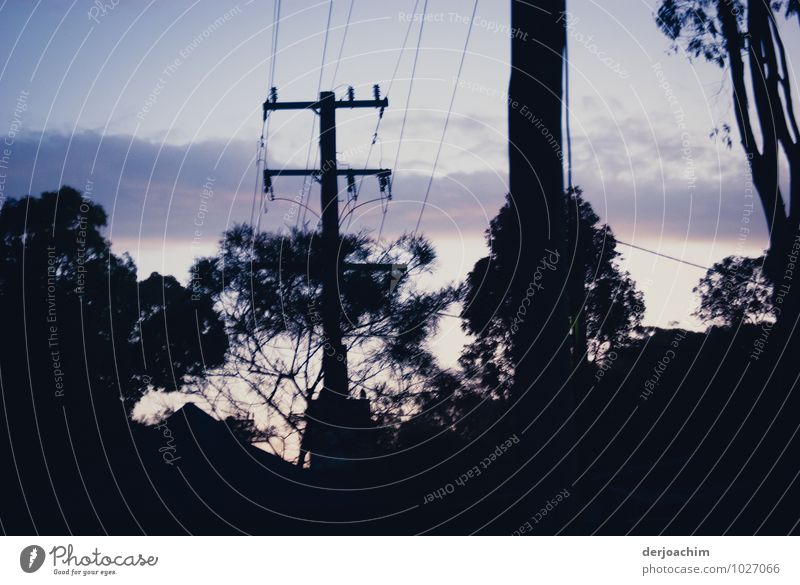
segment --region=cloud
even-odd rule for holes
[[[155,244],[190,260],[192,252],[212,250],[226,226],[250,219],[255,185],[254,146],[250,141],[210,139],[182,145],[155,142],[126,135],[104,135],[88,131],[69,136],[57,133],[19,136],[14,145],[5,191],[10,197],[56,189],[62,183],[84,190],[91,180],[95,199],[109,211],[108,234],[115,243],[153,248]],[[758,198],[746,199],[748,180],[740,151],[717,148],[711,141],[690,144],[688,151],[669,117],[651,117],[652,129],[633,117],[614,125],[597,115],[576,128],[573,139],[575,179],[597,210],[621,238],[736,242],[743,224],[745,205],[753,204],[754,213],[748,215],[749,241],[762,241],[766,230]],[[445,150],[461,153],[463,165],[450,162],[447,169],[439,169],[430,189],[420,230],[435,239],[481,241],[489,221],[502,205],[507,188],[506,167],[497,163],[506,145],[483,133],[475,121],[456,117]],[[415,228],[430,179],[433,158],[409,143],[403,170],[395,175],[393,200],[387,212],[384,235],[395,235]],[[261,222],[263,229],[276,229],[304,216],[291,203],[302,192],[311,210],[318,210],[318,184],[304,190],[301,178],[277,178],[274,191],[281,201],[270,202]],[[377,180],[366,178],[360,191],[359,206],[343,224],[350,229],[378,231],[384,207],[379,199]],[[363,153],[353,151],[349,163],[358,168]],[[309,210],[304,218],[313,225],[317,218]]]
[[[229,223],[250,220],[255,180],[254,147],[249,141],[206,140],[184,145],[164,144],[122,135],[102,135],[87,131],[71,136],[55,133],[42,136],[26,135],[16,140],[5,192],[13,197],[55,189],[60,185],[69,185],[83,191],[91,181],[94,197],[109,213],[109,233],[112,238],[125,238],[192,240],[199,228],[203,237],[217,238]],[[483,229],[502,203],[506,180],[504,173],[481,171],[437,175],[432,185],[426,217],[426,230]],[[428,160],[425,165],[397,176],[394,183],[395,199],[392,209],[392,224],[395,231],[413,230],[430,177]],[[300,178],[275,178],[275,193],[280,198],[292,199],[303,190],[309,196]],[[272,201],[261,225],[266,228],[277,227],[291,208],[291,202]],[[361,191],[361,203],[378,196],[377,181],[366,178]],[[310,207],[318,211],[318,187],[315,183],[311,188]],[[204,186],[214,191],[211,197],[204,197]],[[313,214],[307,213],[307,220],[313,221]]]
[[[229,211],[233,207],[235,215],[241,215],[239,208],[245,207],[242,192],[237,198],[237,188],[241,179],[246,178],[252,195],[253,176],[249,172],[254,150],[239,142],[206,141],[180,146],[152,142],[128,136],[101,135],[94,132],[82,132],[71,136],[51,132],[40,136],[25,135],[15,142],[6,191],[9,197],[57,189],[59,185],[70,185],[84,192],[90,183],[94,198],[109,212],[109,234],[112,238],[123,237],[162,238],[166,235],[171,239],[191,238],[195,228],[194,223],[202,201],[203,186],[211,179],[214,184],[213,198],[208,202],[204,232],[215,234],[223,228]]]
[[[757,194],[754,190],[744,155],[736,144],[730,150],[708,138],[697,140],[695,130],[689,136],[676,126],[672,118],[662,115],[650,115],[649,119],[627,118],[616,124],[599,116],[586,120],[581,132],[573,138],[573,164],[575,179],[597,211],[619,235],[627,237],[661,238],[674,240],[736,242],[742,233],[748,232],[746,239],[753,244],[766,242],[766,224]]]

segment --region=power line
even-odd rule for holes
[[[351,0],[349,6],[341,42],[331,83],[332,91],[336,91],[336,80],[340,66],[352,16],[355,0]],[[343,210],[346,209],[346,204]]]
[[[353,8],[355,0],[351,0],[350,3],[346,19],[346,23],[344,28],[343,35],[334,71],[331,85],[333,88],[336,84],[336,80],[342,57],[352,16]]]
[[[727,272],[723,267],[716,268],[708,267],[673,256],[616,239],[616,243],[624,245],[638,250],[693,267],[707,271],[716,272]],[[738,276],[744,280],[753,284],[768,287],[765,284],[739,275],[734,271],[727,271],[734,276]],[[442,312],[438,312],[437,314],[448,317],[459,318],[461,316]]]
[[[274,86],[275,73],[276,69],[277,52],[279,33],[281,6],[281,0],[276,0],[274,3],[274,19],[273,42],[272,50],[273,58],[271,63],[269,81],[270,79],[270,88]]]
[[[396,78],[410,35],[415,19],[411,18],[409,22],[393,72],[385,95],[388,98]],[[383,117],[379,115],[368,152],[366,158],[365,169],[368,167],[372,152],[377,141],[379,132]],[[380,241],[384,225],[386,213],[388,209],[388,200],[387,205],[383,210],[381,225],[378,236],[378,241]],[[354,196],[354,204],[360,193],[363,182],[363,178],[359,180]],[[418,5],[420,0],[415,0],[411,14],[416,14]],[[353,218],[352,213],[348,218],[348,230]],[[416,53],[418,54],[420,43],[418,38]],[[396,170],[397,159],[395,159],[395,165],[392,169]],[[413,84],[414,75],[412,72],[411,83]],[[425,19],[421,18],[421,27]],[[422,32],[420,29],[420,38]],[[399,150],[400,144],[397,145]]]
[[[424,31],[425,17],[427,13],[427,8],[428,0],[425,0],[422,13],[419,32],[417,40],[414,58],[404,111],[396,153],[394,164],[392,168],[396,170],[400,154],[410,107],[410,101],[413,90],[421,43],[421,39]]]
[[[430,193],[435,174],[449,123],[463,67],[465,60],[474,22],[479,0],[475,0],[471,18],[469,23],[466,37],[455,82],[455,86],[453,90],[437,152],[435,158],[431,174],[423,201],[423,203],[414,232],[415,237],[420,226]]]
[[[642,251],[668,259],[710,272],[725,273],[749,283],[766,288],[772,288],[767,284],[741,275],[735,270],[729,270],[723,267],[708,267],[665,254],[639,246],[622,241],[616,240],[617,243]]]
[[[333,6],[333,0],[330,0],[325,33],[324,38],[323,50],[319,76],[317,94],[321,93],[325,61],[327,52],[328,40],[330,32]],[[309,140],[309,145],[305,169],[308,171],[316,126],[316,116],[312,122],[311,134]],[[311,191],[313,184],[313,180],[309,180],[308,185],[308,191],[305,195],[306,185],[305,179],[301,193],[301,202],[310,197]],[[305,206],[301,220],[305,223],[306,211]],[[300,213],[296,221],[296,227],[299,223],[300,219]],[[315,161],[314,166],[316,166],[317,159],[315,155]]]
[[[259,190],[261,178],[261,166],[262,146],[264,133],[263,129],[264,127],[262,121],[262,134],[257,145],[256,162],[256,177],[254,186],[252,202],[251,206],[250,225],[254,227],[256,219],[255,216],[256,205],[259,195]]]
[[[267,162],[267,145],[266,141],[269,135],[269,119],[268,117],[262,121],[261,135],[257,146],[256,167],[256,179],[251,210],[250,226],[256,224],[255,212],[256,202],[261,182],[261,163],[263,162],[265,169]],[[274,83],[276,67],[279,29],[280,22],[281,0],[274,0],[273,5],[273,26],[272,34],[270,64],[268,77],[269,79],[268,88],[274,87]],[[262,195],[259,206],[258,226],[260,227],[260,221],[264,206],[263,195]]]
[[[665,254],[636,245],[625,242],[617,239],[616,242],[623,245],[642,251],[668,259],[694,267],[708,271],[713,269],[708,267]]]
[[[410,101],[413,89],[421,44],[427,12],[428,0],[425,0],[420,21],[420,27],[416,45],[409,86],[407,94],[406,101],[396,153],[395,161],[392,167],[395,172],[398,170],[398,163],[402,146],[410,105]],[[388,205],[384,208],[379,233],[378,240],[380,240],[385,223],[385,218],[388,211]]]

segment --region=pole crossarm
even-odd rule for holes
[[[382,168],[373,168],[369,169],[335,169],[336,176],[342,176],[347,177],[348,183],[348,191],[355,194],[355,177],[372,175],[378,177],[380,181],[380,187],[382,193],[391,187],[389,179],[391,175],[391,170]],[[320,181],[325,169],[284,169],[280,170],[270,169],[264,169],[263,174],[263,191],[266,193],[271,193],[273,177],[310,176],[319,183]]]
[[[264,169],[265,176],[275,177],[276,176],[320,176],[323,170],[317,169],[285,169],[281,170],[269,169]],[[383,168],[369,168],[367,169],[337,169],[337,176],[365,176],[370,175],[387,176],[391,174],[391,170]]]
[[[303,101],[287,102],[267,101],[263,103],[264,120],[270,111],[283,110],[301,110],[308,109],[313,110],[318,113],[321,106],[321,101]],[[351,108],[375,108],[384,109],[388,107],[388,98],[371,100],[338,100],[334,102],[334,109]]]

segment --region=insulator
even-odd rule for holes
[[[277,88],[273,86],[270,90],[270,100],[272,103],[276,103],[278,98],[277,93]]]
[[[374,98],[376,101],[381,99],[380,96],[380,86],[376,83],[373,87],[373,92]]]
[[[347,188],[348,192],[352,197],[355,202],[356,196],[356,188],[354,175],[351,173],[347,173]]]
[[[390,171],[386,171],[378,174],[379,183],[379,187],[381,194],[387,194],[387,199],[391,200],[392,196],[391,189],[391,182]]]
[[[267,168],[263,172],[263,193],[270,193],[272,190],[272,181],[270,172]]]
[[[378,176],[379,180],[379,184],[380,192],[385,194],[390,185],[389,178],[387,174],[382,173]]]
[[[350,101],[354,101],[355,99],[355,94],[354,87],[352,86],[348,86],[347,92],[348,100]]]

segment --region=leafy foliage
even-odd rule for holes
[[[9,346],[4,354],[7,358],[25,349],[31,374],[40,375],[53,370],[54,355],[63,366],[66,397],[79,396],[86,375],[97,405],[110,397],[124,403],[128,414],[141,397],[150,390],[177,391],[208,368],[221,364],[228,344],[223,329],[210,303],[192,302],[191,293],[172,277],[155,274],[137,283],[136,268],[130,257],[112,254],[110,242],[101,234],[108,218],[102,207],[72,188],[62,187],[59,191],[7,201],[0,214],[0,296],[5,308],[7,337],[26,340],[25,347]],[[57,354],[45,351],[50,345]]]
[[[800,204],[800,151],[797,147],[798,123],[794,110],[792,73],[789,52],[783,40],[786,28],[779,26],[776,16],[782,14],[788,19],[796,16],[800,24],[800,3],[795,0],[662,0],[656,17],[660,28],[674,43],[675,48],[685,46],[690,55],[703,57],[724,67],[729,76],[732,98],[732,108],[741,145],[747,157],[752,179],[762,205],[770,239],[763,272],[773,280],[779,279],[800,223],[796,210]],[[758,319],[763,307],[749,307],[753,294],[742,295],[748,298],[744,307],[738,301],[732,309],[716,304],[713,297],[726,294],[701,287],[701,293],[707,304],[700,307],[700,315],[707,319]],[[779,315],[780,319],[790,323],[800,304],[793,299]],[[733,269],[753,273],[753,267],[742,259],[732,259]],[[713,130],[712,137],[721,136],[727,145],[731,144],[729,127]],[[788,169],[788,177],[783,181],[783,168]],[[707,275],[708,282],[720,276]]]
[[[657,11],[656,22],[666,36],[673,41],[673,49],[677,50],[682,44],[689,55],[696,58],[701,57],[722,67],[725,62],[726,54],[725,41],[717,15],[718,0],[664,0]],[[726,0],[728,7],[740,21],[744,19],[742,2],[738,0]]]
[[[512,380],[514,365],[510,349],[512,323],[520,308],[508,299],[507,288],[519,267],[521,252],[514,244],[514,232],[519,229],[509,199],[491,223],[486,235],[490,253],[475,264],[462,287],[464,330],[476,338],[463,352],[461,360],[466,376],[484,388],[493,389],[494,395],[504,395]],[[629,274],[621,269],[617,261],[620,254],[616,249],[616,240],[611,229],[600,221],[589,203],[583,199],[580,189],[576,189],[570,196],[572,211],[569,218],[569,249],[572,253],[571,278],[576,275],[583,284],[582,291],[570,300],[573,315],[581,314],[588,348],[577,349],[597,356],[608,349],[625,343],[640,325],[644,312],[643,298]],[[575,211],[580,219],[575,226]]]
[[[583,319],[589,353],[597,357],[608,350],[625,344],[640,327],[644,314],[645,307],[642,293],[636,289],[636,285],[629,273],[621,268],[618,261],[620,256],[615,235],[609,226],[602,223],[589,202],[584,199],[580,188],[576,188],[570,195],[569,233],[570,239],[569,248],[574,251],[578,264],[575,270],[582,278],[584,285],[584,298],[569,299],[573,315],[581,314]],[[575,217],[579,217],[578,226],[575,225]]]
[[[192,270],[198,294],[212,300],[223,315],[231,346],[228,361],[198,391],[230,415],[245,419],[255,416],[262,427],[274,430],[269,441],[277,453],[291,459],[304,428],[303,416],[308,404],[322,388],[321,358],[329,349],[322,330],[321,301],[321,240],[318,233],[296,229],[287,234],[255,233],[251,226],[239,225],[223,235],[218,255],[198,260]],[[343,317],[341,323],[346,350],[351,392],[363,392],[369,398],[378,418],[395,421],[415,411],[429,381],[441,372],[426,343],[437,327],[440,313],[455,299],[455,291],[449,287],[427,292],[413,285],[415,277],[431,270],[436,258],[433,248],[421,237],[406,236],[382,246],[361,233],[342,237],[338,258],[342,268],[338,284]],[[342,264],[406,264],[405,274],[352,269]]]
[[[730,256],[714,264],[692,291],[700,295],[700,304],[694,315],[706,322],[727,327],[736,327],[742,324],[754,324],[771,319],[774,315],[774,306],[772,300],[772,285],[763,271],[765,257],[753,258],[738,256]]]

